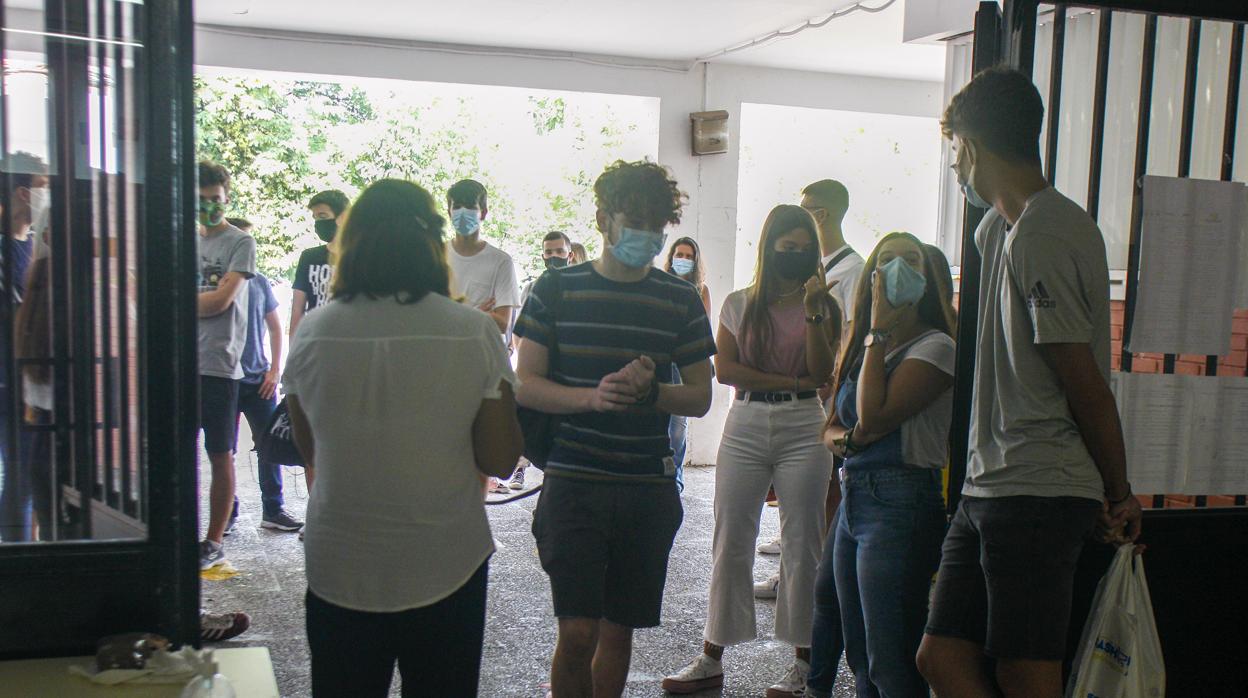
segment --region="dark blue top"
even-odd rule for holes
[[[20,304],[24,293],[24,286],[26,279],[26,275],[32,256],[34,237],[32,233],[24,240],[10,239],[8,247],[12,256],[12,275],[13,281],[12,285],[13,293],[12,299],[15,304]],[[5,270],[2,261],[3,249],[3,241],[0,241],[0,289],[7,285],[4,279]]]
[[[252,384],[261,383],[270,368],[270,362],[263,347],[267,337],[266,315],[278,309],[278,303],[273,293],[269,280],[257,272],[248,282],[247,294],[249,293],[247,335],[240,362],[244,372],[243,382]]]
[[[590,263],[545,272],[533,287],[515,327],[515,334],[548,347],[557,341],[557,355],[548,375],[559,384],[581,388],[595,388],[604,376],[619,370],[644,354],[654,360],[659,382],[672,383],[675,367],[691,366],[715,354],[715,346],[701,297],[691,284],[655,268],[644,279],[629,283],[613,281],[601,276]],[[668,433],[670,415],[651,410],[634,413],[582,413],[562,417],[545,471],[562,475],[638,481],[676,477]]]

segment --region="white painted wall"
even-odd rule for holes
[[[669,167],[690,197],[681,226],[670,230],[671,238],[686,234],[700,241],[710,271],[708,282],[717,304],[733,289],[737,223],[736,219],[741,105],[745,102],[919,116],[937,116],[940,109],[942,83],[913,81],[714,64],[682,72],[663,65],[641,69],[609,66],[610,56],[595,64],[548,55],[492,55],[398,42],[375,42],[352,38],[199,27],[196,33],[196,63],[205,66],[282,71],[320,75],[342,75],[653,96],[661,99],[658,160]],[[690,155],[688,113],[705,109],[728,109],[732,149],[727,154],[699,157]],[[720,386],[710,415],[690,424],[690,462],[713,463],[728,406],[728,390]]]

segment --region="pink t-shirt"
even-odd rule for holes
[[[750,354],[748,331],[743,331],[744,318],[747,301],[747,289],[735,291],[726,298],[720,314],[720,324],[736,337],[739,350],[739,359],[742,364],[762,372],[799,378],[808,375],[805,346],[806,334],[805,310],[803,303],[795,303],[783,306],[773,306],[768,310],[772,321],[771,341],[762,356],[756,357]]]

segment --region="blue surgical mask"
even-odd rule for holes
[[[457,208],[452,210],[451,214],[452,224],[458,234],[462,236],[469,236],[480,228],[480,213],[478,209],[461,208]]]
[[[676,274],[682,276],[690,274],[694,269],[694,261],[686,258],[676,258],[672,260],[672,271]]]
[[[970,184],[969,179],[964,181],[959,177],[959,186],[968,203],[975,207],[982,209],[988,209],[993,206],[983,199]]]
[[[609,248],[614,257],[622,264],[627,267],[637,269],[641,268],[652,262],[665,246],[666,234],[624,227],[621,231],[617,242]]]
[[[879,269],[884,277],[884,284],[887,298],[890,304],[896,308],[917,303],[924,295],[926,291],[926,278],[912,267],[901,257],[896,257]]]

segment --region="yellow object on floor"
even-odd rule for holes
[[[239,571],[227,562],[206,570],[201,570],[201,578],[210,581],[225,581],[238,575]]]

